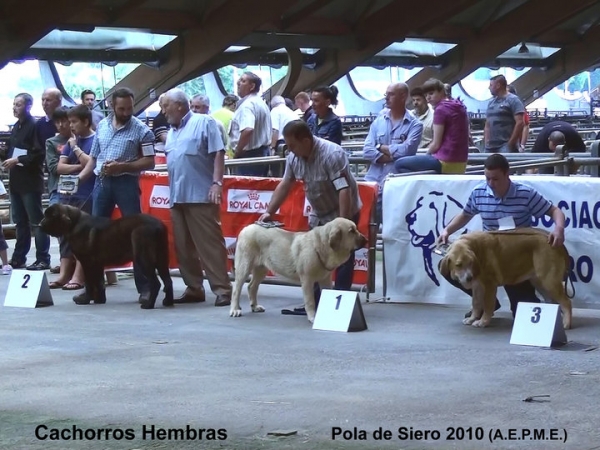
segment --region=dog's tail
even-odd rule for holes
[[[563,245],[565,255],[566,267],[564,279],[563,284],[564,282],[564,290],[565,294],[569,299],[573,299],[576,293],[575,288],[573,281],[570,276],[571,270],[571,259],[569,255],[568,250]],[[572,293],[569,295],[568,285],[570,281],[571,289]]]

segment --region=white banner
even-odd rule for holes
[[[470,305],[470,297],[448,283],[439,273],[437,266],[441,257],[432,252],[436,238],[467,201],[473,188],[485,178],[481,175],[417,175],[391,178],[385,184],[383,195],[383,237],[388,296],[394,301],[409,302]],[[562,210],[566,217],[565,243],[571,257],[570,279],[575,287],[574,307],[600,309],[600,277],[594,277],[594,270],[600,270],[600,178],[538,176],[512,176],[514,181],[532,186],[542,195]],[[532,226],[552,231],[553,223],[548,216],[540,220],[533,219]],[[481,230],[481,219],[477,216],[466,226],[468,230]],[[508,307],[503,289],[498,289],[498,295],[504,307]],[[466,230],[462,228],[450,240],[454,239]]]

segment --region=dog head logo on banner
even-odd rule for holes
[[[432,191],[427,194],[419,198],[415,206],[405,217],[405,218],[411,238],[411,245],[416,248],[421,249],[425,271],[430,279],[439,287],[440,283],[433,268],[432,257],[432,252],[435,246],[435,243],[441,232],[445,228],[455,215],[459,213],[463,208],[462,204],[451,196],[437,191]]]

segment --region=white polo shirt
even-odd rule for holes
[[[270,146],[272,131],[270,112],[268,107],[261,97],[256,94],[249,94],[240,101],[231,122],[229,135],[231,144],[231,148],[235,149],[239,141],[241,132],[247,128],[255,130],[253,131],[249,144],[242,149],[245,151],[259,148],[263,146]]]

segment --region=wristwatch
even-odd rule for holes
[[[221,187],[223,186],[223,183],[220,181],[213,181],[213,183],[211,184]]]
[[[378,152],[379,152],[382,146],[382,144],[380,143],[375,146],[375,147]]]

